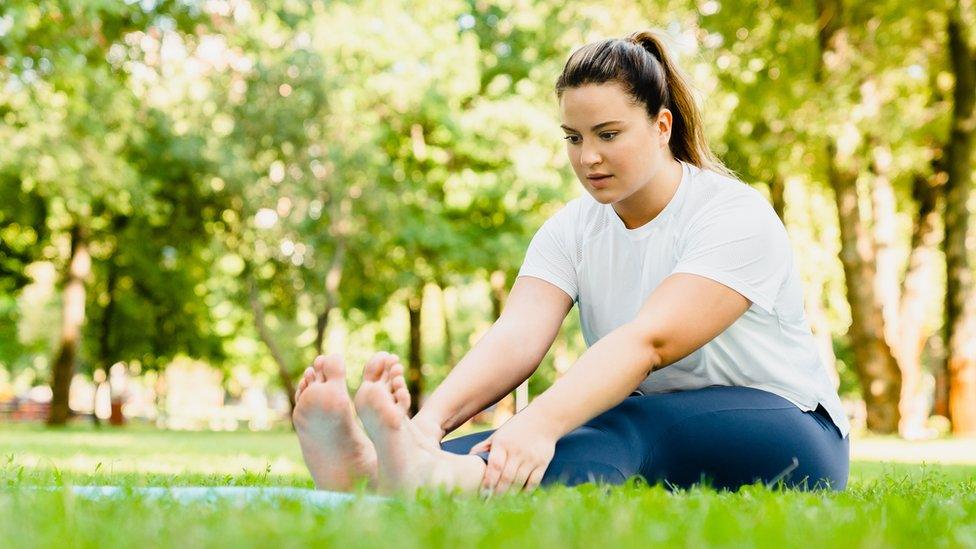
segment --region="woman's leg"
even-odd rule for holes
[[[589,482],[620,484],[630,477],[641,473],[640,467],[643,462],[643,451],[638,429],[641,412],[636,406],[634,395],[614,408],[594,418],[557,441],[553,459],[550,463],[541,482],[542,485],[561,484],[572,486]],[[494,431],[484,431],[446,441],[440,445],[447,452],[465,454],[475,445],[489,436]],[[477,455],[487,462],[488,453],[484,452]]]
[[[662,482],[675,487],[686,487],[705,480],[716,487],[733,489],[756,481],[771,482],[782,481],[786,486],[843,488],[846,484],[848,468],[848,442],[825,416],[814,412],[803,412],[791,403],[776,395],[755,389],[739,387],[710,387],[702,389],[672,393],[633,396],[558,441],[554,457],[541,484],[558,483],[572,485],[588,482],[620,483],[629,477],[639,475],[652,483]],[[441,447],[448,452],[463,454],[489,435],[489,431],[446,441]]]
[[[717,488],[730,489],[757,482],[807,489],[829,488],[840,491],[846,486],[849,469],[849,441],[841,435],[824,410],[805,412],[778,395],[756,389],[741,387],[710,387],[693,391],[638,397],[644,423],[653,435],[645,439],[648,459],[642,467],[642,475],[650,482],[665,482],[677,487],[686,487],[704,481]]]

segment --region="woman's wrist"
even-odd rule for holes
[[[512,419],[517,419],[521,416],[520,420],[532,426],[532,429],[546,436],[556,440],[568,433],[569,431],[563,423],[559,414],[555,414],[545,406],[545,402],[540,402],[537,400],[513,417]]]

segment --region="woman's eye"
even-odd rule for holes
[[[580,139],[580,137],[576,135],[568,135],[563,138],[570,143],[574,144],[578,144]]]
[[[613,139],[619,132],[605,132],[601,134],[601,138],[605,140],[605,141],[609,141]]]

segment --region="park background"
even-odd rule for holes
[[[649,28],[660,29],[696,89],[712,147],[731,169],[767,196],[787,227],[805,287],[806,316],[857,430],[917,439],[976,433],[976,231],[971,227],[976,76],[975,11],[969,1],[737,1],[571,2],[544,0],[250,2],[245,0],[40,2],[7,0],[0,13],[0,421],[99,422],[99,418],[186,429],[266,429],[287,425],[297,378],[317,353],[343,353],[354,389],[361,366],[375,350],[401,355],[416,406],[499,315],[531,237],[545,219],[582,191],[565,157],[553,84],[568,55],[579,44]],[[531,397],[546,389],[585,349],[575,308],[542,365],[523,390]],[[516,409],[513,395],[478,420],[498,424]]]
[[[703,546],[976,547],[976,436],[976,363],[972,154],[976,117],[976,11],[971,0],[652,0],[644,2],[536,0],[80,0],[0,1],[0,545],[12,547],[280,546],[405,547]],[[376,349],[396,352],[406,365],[415,404],[433,389],[498,316],[531,237],[549,215],[583,192],[566,160],[553,85],[569,53],[584,42],[658,28],[694,84],[713,149],[743,180],[766,196],[787,227],[805,288],[806,315],[853,424],[851,478],[845,492],[802,493],[759,484],[728,495],[703,486],[673,492],[662,486],[559,487],[493,500],[430,491],[380,502],[359,493],[342,505],[319,505],[335,494],[314,491],[288,418],[295,380],[318,352],[344,354],[353,390],[362,364]],[[518,393],[520,403],[542,391],[585,350],[574,309],[539,370]],[[518,407],[512,395],[463,430],[502,423]]]

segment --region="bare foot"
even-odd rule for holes
[[[372,487],[376,479],[376,454],[372,444],[356,420],[352,403],[346,386],[344,365],[340,356],[335,354],[327,356],[317,356],[311,367],[306,370],[296,392],[296,404],[293,419],[305,462],[318,489],[348,491],[365,478]],[[388,360],[388,353],[378,353],[368,362],[379,366],[383,360]]]
[[[377,489],[382,493],[406,492],[411,494],[421,487],[459,488],[466,491],[478,490],[486,468],[484,462],[480,457],[472,455],[457,455],[442,451],[433,439],[423,433],[405,416],[411,401],[403,375],[403,366],[397,362],[371,363],[364,368],[362,383],[355,397],[355,405],[364,426],[376,448],[378,465]]]

